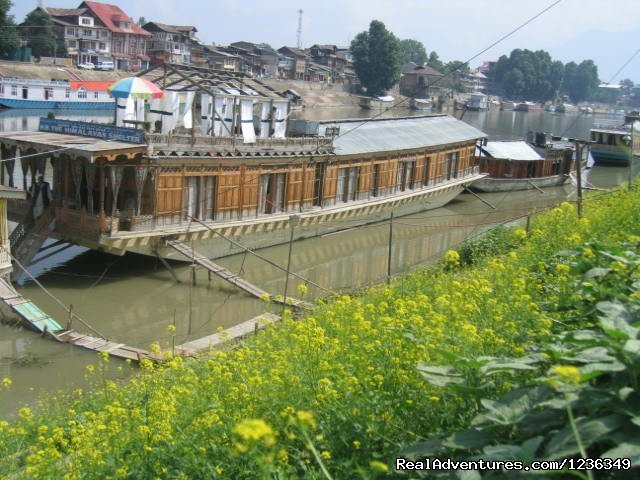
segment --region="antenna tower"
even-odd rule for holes
[[[298,16],[299,16],[298,20],[297,39],[297,48],[300,49],[302,45],[301,43],[302,25],[302,20],[303,10],[299,8],[298,12]]]

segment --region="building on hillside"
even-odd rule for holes
[[[204,53],[206,60],[206,62],[212,69],[230,72],[239,72],[239,66],[240,60],[238,56],[231,53],[225,52],[219,49],[219,47],[211,45],[204,45]]]
[[[278,66],[278,76],[281,78],[285,78],[305,80],[305,76],[307,64],[309,61],[309,57],[304,51],[297,48],[284,46],[277,50],[277,52],[284,56],[279,59]]]
[[[148,22],[142,27],[152,35],[147,44],[147,53],[150,58],[151,64],[156,65],[164,62],[188,64],[192,63],[191,53],[193,44],[197,40],[196,36],[197,30],[194,26],[183,26],[169,25],[157,22]]]
[[[244,73],[253,77],[260,77],[261,63],[260,55],[244,48],[233,46],[220,46],[216,48],[220,51],[234,55],[237,57],[237,64],[236,71]]]
[[[407,96],[417,98],[424,98],[439,93],[440,88],[437,84],[443,76],[443,74],[428,66],[420,66],[411,71],[403,74],[400,81],[400,93]]]
[[[116,69],[128,71],[143,69],[148,66],[149,58],[146,53],[147,38],[152,35],[140,27],[117,6],[104,3],[84,1],[75,9],[64,9],[45,7],[38,7],[49,14],[58,28],[58,34],[65,42],[69,56],[78,64],[90,62],[96,65],[105,61],[113,62]]]
[[[271,47],[265,44],[257,45],[250,42],[238,41],[230,44],[228,48],[239,48],[258,56],[260,64],[256,73],[258,77],[265,78],[276,78],[277,74],[278,58],[278,53]]]

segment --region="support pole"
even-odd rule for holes
[[[580,141],[576,141],[576,158],[577,160],[576,165],[577,201],[578,213],[578,218],[582,218],[582,168],[581,161],[582,157],[583,145]]]
[[[389,228],[388,247],[388,251],[387,274],[387,283],[389,284],[391,281],[391,277],[392,255],[392,250],[393,228],[393,211],[391,211],[389,221]]]
[[[170,273],[176,282],[177,283],[181,283],[181,280],[180,280],[175,272],[167,261],[156,251],[156,253],[155,251],[156,256],[167,269]]]
[[[292,252],[292,248],[294,237],[295,226],[299,223],[299,217],[296,215],[292,215],[289,217],[290,223],[290,235],[288,257],[284,290],[283,302],[282,315],[283,320],[284,318],[287,301],[288,285],[290,273],[291,260]]]
[[[527,183],[528,183],[534,188],[540,192],[542,194],[546,193],[543,190],[537,186],[532,182],[528,180]]]
[[[475,197],[477,198],[483,203],[487,205],[491,208],[495,210],[497,209],[494,205],[487,201],[486,201],[466,186],[464,188],[467,192],[471,194]]]

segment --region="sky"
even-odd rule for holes
[[[143,16],[146,20],[176,25],[194,25],[202,42],[224,45],[241,40],[257,43],[266,42],[276,49],[282,46],[297,46],[298,11],[303,9],[301,43],[304,49],[316,43],[347,46],[357,33],[367,29],[371,20],[380,20],[400,39],[414,39],[424,43],[427,52],[436,51],[443,61],[468,60],[558,0],[241,0],[112,0],[108,3],[119,5],[134,21]],[[565,62],[592,59],[598,65],[600,80],[617,84],[621,79],[628,78],[640,84],[640,52],[619,74],[615,74],[640,48],[640,0],[561,0],[558,4],[511,36],[470,62],[470,67],[477,67],[484,60],[494,60],[516,48],[548,51],[554,59]],[[17,22],[21,22],[27,13],[37,7],[38,0],[13,0],[12,14]],[[76,8],[81,0],[43,0],[44,7]]]

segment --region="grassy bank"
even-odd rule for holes
[[[212,353],[197,360],[174,359],[161,367],[143,363],[144,372],[123,385],[107,379],[101,373],[110,361],[105,355],[88,373],[103,385],[90,395],[77,394],[20,412],[20,419],[10,424],[0,423],[0,478],[393,478],[394,459],[409,446],[465,428],[482,409],[484,398],[496,398],[536,377],[548,365],[492,374],[490,383],[473,360],[483,357],[518,357],[541,350],[561,330],[581,328],[582,314],[592,309],[572,287],[581,274],[558,254],[570,250],[587,254],[592,244],[620,245],[640,241],[640,192],[622,190],[586,200],[584,219],[578,219],[574,206],[565,204],[533,220],[529,234],[521,229],[503,230],[486,240],[479,240],[445,256],[441,265],[407,276],[389,286],[371,288],[354,297],[344,296],[319,307],[311,316],[298,321],[287,319],[232,350]],[[443,382],[434,377],[433,366],[450,366],[453,360],[457,362]],[[458,375],[464,376],[465,388],[442,388]],[[623,271],[619,260],[603,256],[610,271]],[[599,290],[592,292],[594,302],[603,296]],[[425,445],[412,451],[418,454],[428,450]]]

